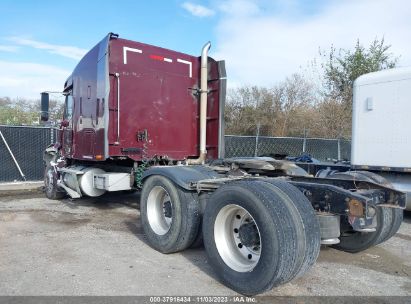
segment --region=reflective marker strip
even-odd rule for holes
[[[127,64],[127,51],[138,53],[143,53],[142,50],[134,48],[127,47],[123,47],[123,60],[124,64]]]
[[[157,55],[150,55],[149,57],[152,59],[161,61],[172,62],[172,59]]]
[[[152,59],[162,61],[164,60],[164,57],[157,55],[150,55],[149,57]]]
[[[180,59],[177,59],[177,62],[189,65],[189,76],[191,79],[192,75],[192,62]]]

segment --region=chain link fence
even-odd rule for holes
[[[43,179],[44,168],[42,159],[44,149],[51,143],[55,142],[56,129],[47,127],[7,126],[0,126],[0,182],[5,182],[27,180],[33,181]]]
[[[0,138],[0,182],[5,182],[27,180],[42,180],[44,167],[42,158],[44,149],[50,144],[55,142],[56,136],[56,129],[48,127],[4,126],[0,126],[1,135]],[[225,157],[242,157],[265,156],[273,156],[277,154],[297,157],[306,154],[321,161],[325,161],[331,159],[350,160],[350,141],[345,140],[290,137],[243,136],[237,136],[227,135],[225,138]]]
[[[321,161],[324,161],[332,159],[339,160],[350,160],[351,142],[343,139],[331,139],[309,138],[292,137],[240,136],[235,136],[227,135],[225,138],[225,157],[242,157],[265,156],[284,155],[296,157],[300,156],[304,154],[308,154],[312,157]]]

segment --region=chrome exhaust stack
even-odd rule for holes
[[[208,78],[208,52],[211,46],[211,42],[207,42],[202,48],[201,59],[201,68],[200,91],[200,151],[199,158],[195,159],[188,159],[187,162],[189,164],[204,164],[206,157],[207,152],[206,147],[206,138],[207,112]]]

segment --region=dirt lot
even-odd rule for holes
[[[52,201],[44,198],[42,194],[34,191],[27,194],[0,196],[0,295],[220,295],[234,295],[235,293],[218,282],[214,273],[208,264],[204,249],[197,249],[169,255],[160,254],[149,247],[145,241],[139,218],[138,204],[138,194],[111,194],[99,199],[91,199]],[[411,215],[407,214],[404,222],[398,234],[383,244],[359,254],[350,254],[327,248],[322,249],[318,262],[308,274],[285,285],[272,290],[266,295],[375,295],[411,295]]]

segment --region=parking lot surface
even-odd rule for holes
[[[0,195],[0,295],[178,295],[236,295],[233,291],[221,284],[208,263],[204,249],[191,249],[180,253],[164,255],[154,250],[146,243],[140,222],[138,206],[139,194],[114,193],[98,198],[53,201],[47,199],[39,192]],[[411,214],[406,214],[404,222],[396,236],[384,243],[359,254],[350,254],[330,248],[322,248],[319,258],[315,266],[304,276],[268,292],[264,295],[289,296],[299,296],[324,295],[389,296],[411,295]]]

